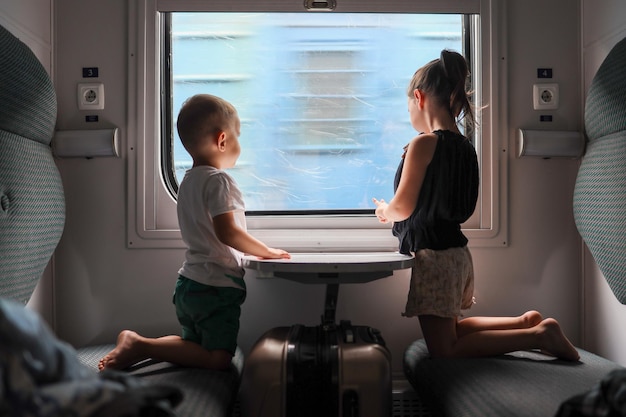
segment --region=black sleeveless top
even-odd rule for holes
[[[415,210],[406,220],[393,223],[393,234],[399,238],[399,251],[405,255],[423,249],[443,250],[448,248],[465,246],[469,242],[461,230],[461,226],[474,212],[478,197],[479,179],[478,161],[474,146],[462,135],[449,131],[433,131],[438,137],[436,148],[432,159],[427,169]],[[397,188],[402,174],[404,159],[404,155],[396,172],[394,183],[394,193]]]

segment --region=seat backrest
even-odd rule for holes
[[[51,80],[42,65],[28,47],[0,25],[0,296],[27,303],[60,238],[65,220],[65,200],[60,176],[52,155],[50,143],[53,136],[57,113],[56,95]]]
[[[622,304],[626,304],[626,39],[622,39],[610,52],[601,65],[590,86],[585,107],[585,129],[588,140],[587,148],[577,178],[574,195],[574,216],[579,231],[616,297]]]

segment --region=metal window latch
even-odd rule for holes
[[[309,11],[331,11],[335,9],[336,5],[336,0],[321,1],[315,0],[304,0],[304,7]]]

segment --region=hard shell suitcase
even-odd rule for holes
[[[386,417],[391,415],[392,404],[391,375],[391,356],[379,331],[367,326],[356,326],[347,321],[341,321],[339,325],[327,323],[316,326],[295,325],[288,327],[277,327],[266,332],[257,342],[246,359],[240,393],[241,417]]]

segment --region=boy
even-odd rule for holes
[[[244,253],[264,258],[290,258],[289,252],[268,247],[246,231],[245,208],[242,195],[236,183],[224,170],[234,166],[240,154],[240,120],[234,106],[221,98],[206,94],[199,94],[188,99],[181,108],[177,122],[178,133],[182,143],[193,159],[193,166],[186,174],[179,187],[178,200],[178,218],[182,237],[187,247],[186,258],[180,270],[173,299],[178,319],[182,327],[182,336],[172,335],[156,338],[146,338],[131,330],[124,330],[118,335],[116,347],[99,361],[99,369],[123,369],[148,358],[174,363],[183,366],[222,370],[229,369],[236,347],[241,306],[247,295],[241,259]]]

